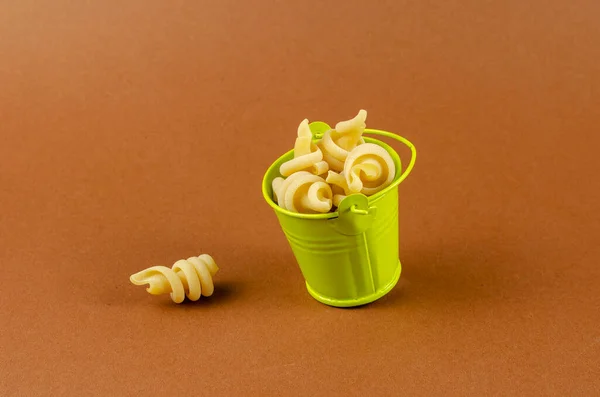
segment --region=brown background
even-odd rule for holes
[[[381,2],[229,1],[216,2],[150,1],[11,1],[0,4],[0,396],[16,396],[255,395],[461,395],[600,396],[600,221],[599,180],[600,3],[596,1],[392,1]],[[419,154],[414,172],[400,187],[402,280],[392,293],[370,306],[348,310],[327,307],[310,298],[273,212],[263,201],[259,186],[264,171],[275,158],[292,147],[298,123],[305,118],[333,123],[354,116],[360,107],[369,110],[367,126],[396,132],[415,142]],[[167,296],[155,297],[128,282],[129,275],[150,265],[166,265],[198,253],[212,253],[221,268],[214,297],[192,304],[174,305]]]

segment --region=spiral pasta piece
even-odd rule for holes
[[[327,172],[329,165],[323,159],[323,154],[321,150],[316,144],[312,142],[312,134],[309,127],[308,120],[304,119],[300,124],[298,128],[298,132],[294,148],[294,158],[283,163],[280,167],[280,172],[282,176],[288,176],[299,171],[307,171],[315,175],[321,175]]]
[[[393,182],[395,175],[395,165],[389,153],[381,146],[371,143],[366,143],[358,146],[350,152],[346,160],[343,173],[348,187],[348,191],[355,193],[361,193],[370,196],[382,190]]]
[[[332,207],[332,191],[330,185],[321,177],[306,171],[298,171],[286,178],[276,178],[273,182],[273,188],[274,198],[279,206],[290,211],[302,213],[325,213],[330,211]]]
[[[285,179],[281,177],[276,177],[272,182],[273,197],[275,202],[279,203],[280,199],[279,192],[283,183],[284,183]]]
[[[337,142],[338,145],[348,151],[352,150],[355,147],[362,142],[362,135],[366,127],[366,122],[367,114],[366,110],[361,109],[355,117],[349,120],[343,121],[337,123],[335,129],[337,133],[340,137]]]
[[[153,295],[158,295],[169,293],[172,300],[176,303],[181,303],[187,297],[190,301],[195,301],[199,300],[201,296],[211,296],[214,291],[214,286],[212,278],[219,269],[212,257],[207,254],[203,254],[197,257],[191,257],[186,260],[178,260],[171,268],[163,266],[153,266],[134,274],[130,276],[130,281],[135,285],[142,285],[149,284],[147,292]]]
[[[318,145],[322,152],[324,161],[328,163],[329,169],[340,172],[344,169],[344,164],[349,152],[357,146],[364,143],[362,135],[366,126],[367,111],[361,109],[356,116],[352,119],[340,122],[336,124],[336,128],[325,132]]]
[[[343,172],[337,173],[333,171],[329,171],[326,180],[327,183],[329,183],[332,189],[333,197],[333,206],[338,207],[340,203],[347,195],[352,194],[350,190],[347,182],[344,176]]]

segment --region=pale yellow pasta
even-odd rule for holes
[[[130,281],[136,285],[142,285],[149,284],[147,292],[153,295],[158,295],[170,293],[171,299],[176,303],[181,303],[186,297],[192,301],[197,301],[202,296],[211,296],[214,291],[214,286],[212,278],[219,269],[212,257],[207,254],[203,254],[197,257],[191,257],[186,260],[178,260],[171,268],[163,266],[153,266],[139,272],[130,276]]]
[[[294,148],[294,158],[280,165],[281,176],[277,177],[272,181],[273,197],[279,206],[290,211],[305,213],[326,213],[337,207],[347,196],[358,193],[370,196],[384,189],[394,181],[396,171],[392,156],[382,147],[372,143],[365,143],[363,136],[366,126],[367,111],[361,109],[354,118],[336,123],[335,127],[324,132],[322,138],[315,144],[307,119],[303,120],[298,127],[298,134]]]
[[[306,171],[298,171],[286,178],[276,178],[273,182],[273,188],[274,198],[279,206],[290,211],[301,213],[325,213],[330,211],[332,207],[332,190],[328,183],[321,177]]]
[[[335,207],[339,207],[341,202],[345,197],[346,199],[346,195],[341,194],[337,194],[333,196],[333,204]]]
[[[274,201],[278,203],[280,201],[278,193],[281,187],[285,180],[284,178],[280,177],[276,177],[272,182],[272,186]]]
[[[337,173],[333,171],[329,171],[327,177],[325,181],[332,185],[332,189],[335,189],[334,194],[339,192],[339,194],[343,194],[347,195],[352,193],[350,190],[347,182],[343,172],[341,173]]]
[[[318,143],[318,147],[322,150],[323,159],[328,165],[330,169],[335,171],[340,172],[344,169],[344,164],[349,152],[357,146],[364,143],[362,135],[366,126],[367,111],[361,109],[358,114],[352,119],[340,122],[336,124],[336,128],[325,132],[322,138]]]
[[[329,171],[326,180],[326,182],[330,184],[332,190],[333,196],[333,205],[338,207],[341,201],[348,195],[353,193],[349,189],[349,187],[343,172],[337,173],[333,171]]]
[[[315,175],[321,175],[327,172],[329,168],[327,162],[323,161],[323,154],[321,150],[316,144],[312,142],[312,137],[307,118],[300,123],[298,130],[298,135],[295,142],[294,151],[294,158],[284,163],[280,166],[280,172],[283,177],[288,176],[299,171],[307,171]]]
[[[371,143],[366,143],[358,146],[350,152],[346,160],[343,173],[348,187],[348,191],[352,193],[361,193],[370,196],[382,190],[393,182],[395,175],[395,165],[389,153],[381,146]]]
[[[348,151],[352,150],[355,147],[362,142],[362,135],[366,127],[366,122],[367,114],[366,110],[361,109],[355,117],[349,120],[338,122],[336,125],[335,130],[339,136],[337,143],[338,145]]]
[[[323,159],[328,165],[329,169],[339,172],[343,170],[344,162],[349,152],[337,145],[334,141],[332,135],[335,133],[334,130],[329,130],[325,132],[321,140],[317,144],[321,151],[322,151]]]

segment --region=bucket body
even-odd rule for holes
[[[408,169],[402,174],[400,157],[392,148],[385,143],[365,136],[365,141],[378,144],[389,152],[396,165],[396,176],[393,184],[369,198],[361,194],[352,195],[343,200],[336,212],[324,214],[299,214],[282,209],[273,201],[272,184],[273,179],[279,176],[279,165],[293,157],[293,151],[288,152],[273,163],[263,178],[263,194],[266,200],[273,208],[305,280],[307,289],[311,296],[323,303],[331,306],[344,307],[356,306],[369,303],[385,295],[396,285],[401,273],[401,266],[399,256],[398,185],[410,170]],[[409,143],[413,152],[410,165],[411,169],[415,158],[414,147]],[[324,129],[323,122],[316,125]],[[369,132],[379,130],[365,130],[365,134]],[[384,132],[386,136],[393,135]]]

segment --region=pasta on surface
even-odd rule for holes
[[[148,284],[147,292],[153,295],[158,295],[170,293],[171,299],[176,303],[181,303],[187,297],[190,301],[195,301],[199,300],[201,296],[211,296],[214,291],[214,286],[212,278],[218,271],[218,267],[212,257],[207,254],[203,254],[197,257],[191,257],[186,260],[178,260],[171,268],[164,266],[156,266],[150,267],[130,276],[130,281],[135,285],[143,285]]]

